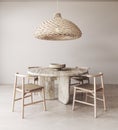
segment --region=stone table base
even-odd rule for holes
[[[58,79],[55,77],[47,77],[41,76],[39,77],[40,81],[40,85],[45,86],[45,98],[48,99],[57,99],[58,97],[58,89],[56,85],[55,86],[55,81]]]

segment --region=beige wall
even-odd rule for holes
[[[33,33],[38,25],[43,21],[47,19],[52,18],[56,10],[56,1],[49,1],[51,2],[41,0],[43,1],[37,2],[0,2],[0,84],[6,84],[13,83],[14,73],[18,71],[24,73],[25,73],[28,66],[47,66],[51,63],[65,63],[69,66],[87,66],[91,67],[91,72],[96,72],[100,71],[104,72],[105,76],[105,83],[109,83],[116,84],[118,83],[118,69],[117,71],[118,63],[118,13],[118,2],[86,2],[79,1],[81,2],[73,1],[65,2],[59,1],[59,9],[63,17],[72,21],[78,25],[82,31],[83,35],[80,39],[69,41],[44,41],[33,38]]]

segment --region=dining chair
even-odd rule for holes
[[[39,80],[39,77],[36,75],[34,75],[28,74],[28,83],[31,83],[38,84]],[[28,67],[28,70],[32,68],[39,68],[39,66],[32,66]]]
[[[22,108],[22,113],[21,111],[22,115],[22,118],[24,118],[24,107],[30,105],[37,104],[35,103],[43,102],[43,106],[45,111],[46,109],[46,104],[45,95],[45,91],[44,86],[42,86],[30,83],[26,84],[25,82],[27,82],[26,79],[29,78],[28,75],[24,75],[17,73],[15,75],[14,85],[13,94],[12,108],[12,112],[14,112],[14,108],[16,100],[17,101],[22,100],[22,106],[21,104]],[[33,97],[34,95],[32,94],[36,92],[40,92],[42,99],[39,98],[34,100]],[[21,97],[18,98],[17,92],[21,93]],[[26,99],[28,100],[26,103],[25,98],[27,98],[30,97],[30,100]]]
[[[96,119],[97,113],[96,109],[97,107],[97,100],[101,101],[103,102],[104,110],[106,110],[106,106],[105,97],[104,88],[103,73],[99,72],[101,73],[93,75],[87,74],[85,76],[91,79],[93,79],[93,83],[91,84],[81,84],[74,87],[73,102],[72,106],[72,110],[74,110],[75,105],[75,101],[76,102],[92,106],[94,107],[94,116]],[[77,93],[83,93],[85,94],[85,98],[83,99],[84,98],[80,99],[76,98]],[[88,97],[92,99],[92,101],[87,99],[89,98]]]
[[[69,85],[71,86],[79,84],[89,84],[90,82],[89,77],[84,76],[82,75],[88,74],[89,74],[89,69],[91,68],[87,67],[75,67],[81,70],[87,70],[81,75],[79,74],[80,75],[75,75],[70,77],[70,81]]]

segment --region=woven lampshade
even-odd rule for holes
[[[80,38],[82,34],[81,30],[76,26],[78,25],[76,25],[70,21],[62,18],[60,13],[56,13],[55,17],[53,19],[43,22],[36,30],[34,36],[39,39],[50,40],[70,40]]]

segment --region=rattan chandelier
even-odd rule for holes
[[[38,26],[34,34],[35,37],[39,39],[48,40],[71,40],[76,39],[81,37],[82,33],[80,29],[79,29],[77,25],[76,25],[72,22],[68,20],[61,17],[61,13],[56,13],[54,17],[54,18],[51,19],[43,22],[42,23],[39,27]],[[57,11],[58,9],[58,0],[57,1]]]

